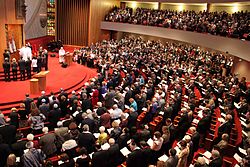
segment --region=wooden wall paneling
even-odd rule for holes
[[[24,24],[24,20],[22,19],[16,19],[15,2],[17,0],[0,0],[2,1],[6,1],[5,3],[6,19],[6,24]]]
[[[73,12],[70,17],[70,20],[71,18],[74,24],[70,24],[70,28],[72,31],[71,36],[70,34],[71,43],[76,43],[77,42],[75,37],[75,33],[77,25],[77,19],[79,18],[76,18],[76,8],[75,4],[78,3],[78,2],[74,0],[72,3],[72,8]]]
[[[70,30],[71,31],[69,28],[69,24],[68,15],[69,14],[67,10],[68,10],[69,6],[71,1],[69,0],[64,0],[65,3],[63,7],[64,9],[64,11],[63,11],[65,14],[65,21],[64,19],[63,23],[66,24],[66,29],[63,31],[65,31],[64,34],[66,38],[65,41],[66,44],[69,44],[70,43],[69,39],[70,41],[69,36],[70,32],[71,34]]]
[[[57,10],[56,10],[55,11],[55,40],[57,40],[57,32],[58,34],[57,25]],[[58,7],[57,4],[58,3],[57,0],[55,0],[55,9],[58,9],[56,8]]]
[[[88,43],[89,45],[98,41],[101,39],[101,35],[102,31],[101,32],[100,25],[101,21],[103,21],[106,14],[115,6],[120,6],[120,0],[90,0],[90,10],[89,25],[89,29],[88,38],[89,36]]]
[[[77,42],[82,40],[79,38],[80,34],[79,34],[81,27],[81,23],[80,25],[81,21],[78,17],[76,20],[76,25],[75,29],[76,27],[75,32],[75,43],[79,43]],[[80,8],[76,7],[78,6],[77,2],[76,4],[75,8],[76,6],[75,11],[75,16],[79,16],[80,14]],[[80,6],[82,6],[81,3],[83,2],[80,2]]]
[[[2,1],[0,0],[0,17],[1,15],[0,20],[0,35],[2,38],[1,42],[0,43],[0,67],[2,70],[3,57],[4,49],[6,49],[5,30],[5,7],[4,9],[5,5],[5,1]]]
[[[25,42],[25,38],[23,35],[22,25],[24,24],[24,20],[22,19],[16,19],[15,8],[15,0],[0,0],[0,37],[2,37],[2,39],[0,43],[0,68],[2,68],[3,58],[3,56],[2,56],[5,49],[7,48],[6,35],[5,25],[8,24],[16,25],[19,27],[18,30],[14,35],[20,37],[19,39],[18,37],[18,42],[21,44]]]
[[[15,41],[15,44],[17,49],[21,48],[24,43],[23,44],[23,39],[22,35],[23,37],[22,25],[20,24],[9,24],[8,27],[8,41],[12,41],[12,35]]]
[[[61,8],[62,6],[58,4],[61,3],[61,2],[62,1],[58,0],[56,2],[56,40],[61,40],[59,37],[63,36],[61,34],[61,30],[63,29],[59,28],[59,27],[61,19],[60,18],[61,14],[60,16],[58,12],[59,11],[63,10]]]
[[[250,63],[249,61],[243,60],[237,57],[234,57],[233,61],[234,65],[233,63],[232,73],[234,74],[238,74],[238,77],[239,79],[243,77],[246,77],[246,79],[249,83],[250,79],[250,75],[249,71]]]
[[[57,28],[58,32],[57,35],[57,39],[62,39],[64,44],[77,45],[85,45],[87,44],[88,36],[88,27],[89,7],[89,0],[62,0],[58,0],[57,17],[58,21],[57,22]]]

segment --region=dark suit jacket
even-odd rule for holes
[[[3,66],[5,72],[10,72],[10,66],[11,66],[9,62],[5,62],[4,61]]]
[[[48,116],[50,109],[48,104],[44,104],[46,105],[41,105],[40,104],[39,109],[42,114],[44,114],[45,117],[48,118]]]
[[[26,148],[26,146],[25,146],[27,142],[28,141],[17,141],[17,142],[11,145],[11,149],[13,152],[17,157],[21,157],[24,153],[24,151]]]
[[[37,65],[38,67],[42,67],[42,58],[43,57],[39,56],[37,58]]]
[[[50,125],[54,128],[57,127],[57,122],[60,120],[61,116],[61,110],[59,109],[55,109],[57,110],[51,110],[48,116],[48,121],[52,124]]]
[[[178,163],[178,156],[176,155],[174,156],[170,156],[166,162],[166,167],[176,167]]]
[[[215,158],[217,159],[213,159],[209,164],[209,167],[222,167],[222,159],[220,158]]]
[[[99,107],[96,112],[98,116],[100,116],[106,112],[106,111],[105,107]]]
[[[205,116],[207,117],[203,117],[199,122],[197,126],[197,131],[202,134],[204,134],[209,130],[210,126],[210,120],[209,116]]]
[[[18,61],[20,71],[24,71],[25,69],[25,63],[26,65],[25,60],[19,60],[19,63]]]
[[[120,151],[119,146],[118,144],[115,144],[111,146],[110,147],[108,150],[109,157],[108,162],[109,160],[109,166],[111,167],[115,167],[119,165],[123,162],[123,156]]]
[[[28,113],[30,113],[30,105],[32,101],[33,103],[33,99],[28,97],[24,100],[25,106],[25,108]]]
[[[183,131],[187,129],[188,127],[188,122],[189,124],[188,119],[188,114],[183,114],[180,119],[178,125],[178,129],[182,131],[183,129]]]
[[[199,144],[200,136],[198,132],[197,132],[195,133],[194,133],[191,139],[193,143],[193,151],[196,152],[198,150],[199,146]]]
[[[27,60],[25,63],[26,70],[31,70],[31,65],[32,61],[31,60]]]
[[[125,99],[125,104],[128,105],[130,104],[129,100],[132,96],[132,91],[130,90],[125,94],[125,97],[124,101]]]
[[[105,107],[108,108],[112,107],[114,104],[114,100],[115,92],[114,91],[110,91],[109,93],[108,91],[105,97]]]
[[[102,151],[98,151],[93,154],[92,159],[92,167],[109,167],[109,165],[108,161],[107,161],[109,157],[108,152],[109,151],[105,151],[101,150]]]
[[[92,132],[93,132],[93,131],[95,128],[95,121],[89,118],[86,118],[82,120],[82,125],[83,127],[86,123],[89,127],[89,131]]]
[[[118,138],[117,142],[120,148],[125,148],[123,147],[127,146],[127,142],[130,138],[129,134],[121,134]]]
[[[44,99],[46,100],[46,104],[50,103],[49,102],[49,98],[45,95],[46,96],[43,95],[39,97],[37,101],[37,105],[38,107],[43,103],[41,102],[43,98]]]
[[[127,159],[126,161],[127,167],[147,167],[147,164],[145,160],[144,162],[143,151],[144,150],[139,149],[137,150],[136,150],[129,154]]]
[[[170,135],[170,143],[172,143],[176,138],[176,129],[172,123],[169,127]]]
[[[78,146],[81,147],[85,147],[87,150],[89,154],[93,152],[94,150],[95,140],[95,136],[94,138],[93,134],[89,133],[80,133],[78,139]]]
[[[11,112],[9,116],[10,120],[11,118],[10,124],[16,126],[18,129],[19,125],[19,116],[17,112]]]
[[[51,155],[51,154],[55,153],[55,152],[57,149],[55,144],[56,140],[56,137],[54,133],[49,133],[47,134],[46,134],[40,138],[39,143],[42,148],[41,148],[43,152],[47,155]]]
[[[9,145],[15,143],[16,139],[16,127],[13,125],[6,125],[1,127],[0,128],[0,134],[2,135],[4,143],[9,144]]]
[[[0,167],[4,167],[6,163],[8,155],[12,152],[11,151],[8,145],[6,144],[0,144]]]
[[[138,118],[138,113],[137,112],[134,112],[130,113],[130,114],[128,118],[128,125],[127,123],[128,128],[130,128],[134,126],[136,126],[137,116]]]
[[[227,122],[223,124],[218,128],[218,136],[219,136],[225,133],[230,134],[232,127],[232,126],[231,122]]]
[[[90,99],[84,99],[86,100],[82,100],[82,104],[81,105],[83,113],[84,111],[85,113],[87,109],[91,109],[92,111],[92,103]]]
[[[70,119],[67,120],[63,121],[63,127],[69,127],[70,123],[72,123],[74,121]]]

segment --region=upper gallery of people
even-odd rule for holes
[[[199,11],[201,12],[189,11],[159,10],[142,8],[138,8],[133,12],[132,8],[127,7],[123,9],[115,7],[105,16],[105,21],[116,22],[154,26],[176,29],[188,31],[192,31],[202,33],[208,33],[214,35],[227,36],[227,37],[243,39],[250,40],[250,11],[243,11],[231,14],[224,11],[222,12],[215,12]]]

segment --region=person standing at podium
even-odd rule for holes
[[[64,63],[65,50],[64,50],[62,46],[59,51],[59,62],[60,64]]]
[[[25,60],[23,60],[23,57],[21,57],[18,63],[19,64],[20,76],[20,80],[22,80],[20,81],[25,80]]]

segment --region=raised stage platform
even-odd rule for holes
[[[70,92],[74,90],[79,90],[84,84],[87,81],[91,78],[96,76],[97,72],[96,73],[96,69],[91,69],[85,66],[76,63],[72,63],[71,65],[66,68],[62,68],[60,63],[59,62],[57,57],[49,57],[49,74],[47,75],[47,79],[46,94],[48,94],[52,91],[56,93],[57,92],[59,92],[60,88],[64,88],[68,92]],[[30,92],[30,81],[28,80],[23,81],[17,80],[19,81],[14,81],[8,82],[0,81],[0,91],[1,89],[0,98],[0,110],[4,111],[4,113],[12,107],[13,107],[19,103],[25,98],[25,94]],[[33,98],[40,96],[40,91],[38,94],[32,95],[30,96]]]

